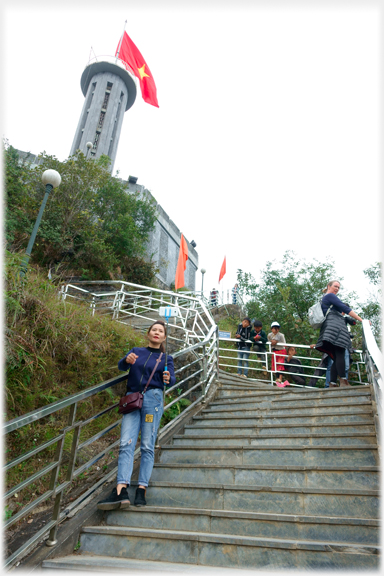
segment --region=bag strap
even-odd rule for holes
[[[332,304],[331,304],[328,309],[324,317],[324,319],[326,319],[329,312],[333,306]]]
[[[156,363],[150,376],[144,389],[142,393],[144,395],[149,385],[156,370],[161,360],[163,353],[164,352],[161,352],[159,357],[156,361]]]

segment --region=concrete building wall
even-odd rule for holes
[[[128,183],[128,189],[139,193],[148,198],[153,200],[156,206],[157,217],[154,230],[150,235],[148,243],[147,256],[155,263],[159,270],[156,276],[160,284],[169,288],[171,284],[174,284],[180,246],[181,235],[181,231],[147,189],[143,185]],[[198,253],[188,240],[186,239],[188,247],[188,257],[185,274],[185,286],[190,290],[196,290],[196,273],[198,269]]]

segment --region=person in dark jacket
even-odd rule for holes
[[[154,463],[154,447],[158,429],[163,411],[163,393],[164,385],[174,385],[176,381],[172,356],[167,356],[167,371],[165,366],[164,342],[166,338],[166,327],[164,322],[156,321],[148,330],[147,335],[149,344],[146,348],[134,347],[119,361],[118,366],[120,370],[129,371],[126,394],[143,390],[154,368],[156,369],[144,396],[142,408],[123,415],[121,426],[121,434],[117,478],[117,486],[113,490],[111,496],[97,503],[100,510],[113,510],[119,508],[127,508],[130,504],[127,488],[130,483],[134,460],[134,452],[139,434],[141,430],[141,456],[139,476],[134,505],[143,507],[146,503],[145,496]],[[159,358],[160,362],[155,364]]]
[[[352,356],[353,349],[352,344],[352,340],[354,336],[350,333],[350,329],[349,326],[355,326],[357,321],[350,317],[343,312],[342,314],[347,325],[347,329],[351,340],[349,348],[345,348],[345,373],[347,381],[348,377],[349,370],[352,360]],[[326,372],[325,388],[329,387],[331,379],[331,369],[333,362],[332,358],[328,357],[327,371]],[[346,303],[348,307],[350,305]]]
[[[238,375],[245,377],[249,376],[248,375],[249,358],[250,350],[252,344],[250,340],[251,326],[251,322],[249,317],[245,317],[242,321],[238,326],[237,331],[235,337],[239,339],[237,343],[238,353]],[[244,374],[241,373],[244,365]]]
[[[285,371],[290,373],[289,375],[291,376],[293,381],[298,384],[302,385],[306,385],[306,382],[302,365],[299,359],[294,357],[296,353],[296,349],[292,346],[287,348],[287,355],[285,358],[284,363],[285,367]]]
[[[326,292],[322,299],[321,304],[323,314],[327,316],[321,327],[319,338],[315,347],[321,352],[328,354],[333,361],[331,369],[331,378],[330,387],[337,387],[337,377],[340,377],[340,387],[350,386],[346,377],[345,368],[345,351],[351,347],[350,336],[342,314],[344,312],[353,318],[362,322],[362,318],[353,311],[348,305],[344,303],[337,297],[340,287],[340,282],[333,280],[328,283],[327,288],[322,292]]]
[[[265,374],[266,372],[267,364],[266,347],[265,345],[268,340],[267,335],[263,329],[262,331],[262,322],[259,320],[255,320],[253,327],[250,333],[250,339],[253,344],[253,350],[257,352],[258,357],[264,364],[262,367]]]

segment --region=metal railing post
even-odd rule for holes
[[[203,345],[203,355],[202,362],[203,366],[202,385],[203,398],[202,403],[206,403],[206,397],[205,399],[206,394],[207,378],[207,360],[206,349],[206,345]]]
[[[115,294],[114,299],[114,301],[112,305],[113,314],[112,315],[112,319],[117,319],[118,317],[118,307],[119,297],[119,293],[118,290]]]
[[[64,433],[62,438],[58,443],[56,453],[58,461],[57,466],[52,472],[50,484],[50,489],[54,490],[57,483],[62,462],[63,450],[67,430],[72,428],[75,419],[77,407],[77,403],[71,405],[67,428],[63,430]],[[51,529],[46,544],[47,546],[51,547],[57,545],[57,535],[58,523],[60,516],[60,512],[63,490],[60,490],[59,494],[56,494],[53,509],[52,518],[56,523]],[[76,450],[74,452],[73,447],[76,439],[76,447],[78,442],[79,427],[77,426],[72,443],[71,458],[73,454],[76,456]],[[76,457],[72,462],[72,467],[69,465],[67,473],[67,481],[73,476],[73,468]]]
[[[219,373],[219,345],[220,347],[219,338],[219,329],[217,325],[216,324],[215,336],[214,336],[216,339],[216,375],[218,379]]]
[[[90,306],[90,307],[92,311],[92,316],[94,316],[95,312],[96,304],[96,300],[94,295],[92,298],[92,300]]]
[[[161,448],[159,442],[159,438],[160,422],[159,425],[156,436],[155,445],[155,449],[159,449]],[[163,406],[165,406],[165,387],[164,385],[163,392]],[[160,420],[161,422],[161,419]]]

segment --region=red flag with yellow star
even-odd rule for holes
[[[129,37],[125,31],[122,40],[117,49],[115,55],[130,67],[135,76],[139,79],[142,95],[144,101],[154,106],[159,107],[157,99],[157,92],[155,82],[148,66],[139,50]]]

